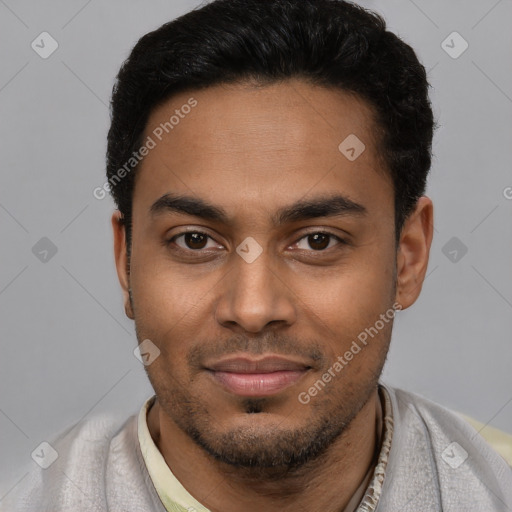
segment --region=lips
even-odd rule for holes
[[[255,359],[240,357],[225,359],[208,365],[207,369],[216,383],[220,385],[227,391],[240,396],[262,397],[276,394],[293,385],[305,375],[311,367],[302,362],[275,356],[268,356],[260,359]]]

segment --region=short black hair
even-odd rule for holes
[[[126,227],[128,255],[131,247],[132,202],[137,164],[131,172],[117,173],[141,146],[148,118],[154,109],[177,93],[203,89],[215,85],[250,81],[264,85],[292,78],[358,95],[369,105],[374,113],[378,153],[394,185],[395,224],[396,244],[404,223],[425,191],[427,177],[431,164],[431,148],[435,123],[428,95],[429,85],[424,67],[419,61],[413,49],[396,35],[386,30],[386,23],[380,15],[353,3],[341,0],[213,0],[143,36],[122,65],[115,81],[111,102],[111,124],[108,136],[106,171],[111,193]]]

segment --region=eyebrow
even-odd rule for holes
[[[333,195],[316,197],[308,200],[302,200],[281,208],[272,216],[272,222],[274,226],[280,226],[288,223],[312,219],[319,217],[349,216],[362,217],[368,213],[367,209],[361,204],[357,203],[342,195]],[[183,195],[165,194],[153,203],[149,210],[152,217],[167,213],[179,213],[197,217],[209,221],[219,222],[228,225],[231,220],[223,208],[211,204],[199,198]]]

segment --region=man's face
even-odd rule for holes
[[[394,189],[376,153],[372,115],[366,104],[351,95],[294,81],[259,88],[239,84],[180,94],[156,109],[148,120],[145,134],[156,142],[139,167],[134,191],[132,246],[129,282],[138,341],[150,339],[161,353],[146,369],[160,404],[167,417],[205,449],[224,462],[245,466],[294,465],[316,457],[341,434],[375,389],[388,349],[393,321],[377,323],[380,327],[341,368],[337,364],[361,333],[374,325],[395,303]],[[294,215],[279,215],[298,203],[327,201],[339,195],[361,207],[340,209],[334,216],[321,207],[297,209]],[[177,195],[212,205],[226,217],[213,219],[206,208],[187,213],[182,201],[179,212],[171,205]],[[179,109],[179,121],[158,140],[155,130]],[[351,157],[362,148],[355,138],[343,154],[338,145],[353,133],[366,147],[354,161]],[[308,392],[330,368],[331,382],[316,386],[317,392]],[[192,98],[198,102],[192,109],[182,108]]]

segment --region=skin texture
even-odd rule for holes
[[[198,103],[148,154],[138,168],[133,200],[133,234],[129,273],[124,229],[117,211],[112,216],[116,265],[124,297],[126,314],[134,320],[139,342],[149,338],[162,352],[146,369],[158,399],[147,416],[150,433],[172,471],[191,494],[212,511],[342,510],[373,463],[376,446],[377,383],[390,345],[392,320],[305,405],[298,400],[350,347],[355,338],[397,302],[403,310],[416,301],[425,277],[432,238],[433,208],[431,200],[423,195],[402,230],[398,250],[394,238],[394,194],[391,180],[383,170],[374,139],[376,131],[370,106],[353,95],[292,80],[270,85],[236,84],[180,93],[154,110],[148,121],[145,136],[193,97]],[[269,397],[247,398],[225,390],[204,367],[230,354],[257,358],[278,353],[310,367],[296,383]],[[324,216],[274,225],[271,218],[282,206],[338,193],[366,207],[366,215]],[[227,224],[171,211],[150,215],[151,204],[168,193],[197,197],[224,209],[229,219]],[[367,148],[355,161],[349,161],[337,147],[349,134],[356,134]],[[235,250],[248,236],[256,240],[263,252],[249,264]],[[211,238],[188,239],[184,236],[165,242],[185,231],[205,233]],[[333,236],[314,240],[310,235],[327,232]]]

